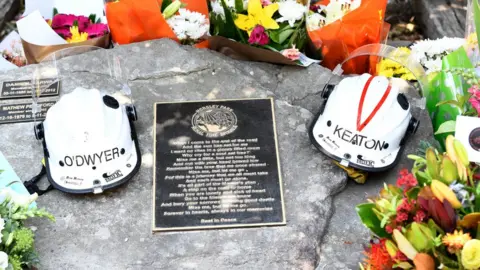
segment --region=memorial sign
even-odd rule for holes
[[[23,98],[32,98],[32,80],[20,80],[18,81],[6,81],[2,83],[2,87],[0,93],[0,99]],[[59,95],[60,82],[55,79],[41,79],[38,81],[39,87],[43,88],[41,95],[42,97],[49,96],[55,96]]]
[[[208,101],[173,103],[155,103],[155,150],[153,231],[193,230],[200,229],[286,225],[281,176],[272,99],[244,99],[240,100]]]
[[[35,120],[32,113],[32,102],[28,103],[24,103],[4,104],[0,104],[0,124],[12,123],[25,122],[31,122]],[[38,103],[41,107],[41,111],[36,116],[36,120],[44,120],[46,116],[47,111],[55,104],[55,101],[43,101]]]

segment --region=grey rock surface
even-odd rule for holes
[[[38,219],[30,224],[36,227],[37,247],[42,263],[40,269],[260,269],[357,269],[357,263],[361,258],[362,244],[367,242],[368,232],[361,225],[354,211],[355,204],[362,202],[366,196],[375,194],[382,185],[383,180],[394,181],[396,172],[374,177],[366,186],[348,185],[348,189],[334,200],[334,196],[345,188],[347,181],[343,171],[335,167],[311,145],[307,134],[308,124],[318,110],[320,93],[331,72],[317,65],[306,69],[232,60],[215,52],[180,46],[169,40],[159,40],[119,47],[109,51],[124,59],[129,70],[129,84],[132,89],[139,117],[136,126],[140,139],[143,163],[139,174],[126,185],[100,195],[75,196],[53,191],[39,198],[38,203],[53,213],[57,219],[56,224]],[[152,219],[153,102],[259,97],[274,96],[287,218],[287,225],[282,227],[220,230],[151,234]],[[1,125],[0,149],[22,179],[26,180],[39,173],[43,147],[33,138],[32,123]],[[58,61],[63,75],[70,75],[63,83],[63,91],[78,86],[106,89],[113,88],[99,50]],[[16,71],[0,74],[0,81],[31,78],[36,66],[27,66]],[[420,133],[407,151],[412,152],[419,139],[428,135],[428,125],[423,125]],[[430,123],[423,116],[422,123]]]
[[[316,97],[330,71],[317,66],[306,69],[284,68],[267,64],[251,63],[232,60],[214,52],[179,46],[167,39],[119,47],[111,51],[126,60],[127,68],[132,71],[129,78],[140,120],[136,124],[140,139],[143,162],[140,173],[125,186],[98,196],[75,196],[53,191],[41,197],[37,202],[53,213],[57,219],[56,224],[38,219],[31,223],[37,228],[37,248],[42,261],[41,269],[315,269],[319,259],[319,246],[333,212],[333,195],[342,190],[347,181],[343,172],[335,167],[310,144],[307,132],[307,124],[311,119],[316,105],[309,97]],[[201,231],[182,233],[166,233],[152,234],[152,196],[153,102],[258,97],[274,96],[282,167],[287,218],[287,225],[282,227]],[[5,125],[1,127],[0,142],[1,150],[22,179],[28,179],[40,171],[41,145],[33,138],[32,123]],[[100,50],[85,54],[64,59],[58,62],[64,75],[70,74],[69,80],[63,80],[63,89],[71,89],[78,86],[109,89],[108,71],[103,68]],[[31,77],[34,65],[0,75],[0,81]]]
[[[13,19],[14,17],[17,13],[20,7],[20,0],[0,0],[0,32],[2,32],[6,22]]]

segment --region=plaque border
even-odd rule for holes
[[[231,99],[205,100],[184,101],[164,102],[158,102],[154,103],[154,109],[153,150],[153,179],[152,202],[152,233],[169,232],[196,231],[215,229],[249,228],[258,227],[263,227],[284,226],[287,224],[283,189],[283,179],[279,152],[277,132],[275,113],[275,106],[273,96],[268,98],[253,98]],[[252,101],[255,100],[269,100],[271,105],[271,109],[273,125],[274,136],[276,155],[278,175],[282,214],[282,220],[279,222],[243,224],[217,225],[199,226],[179,227],[159,228],[155,226],[156,177],[156,132],[157,122],[156,124],[157,108],[157,104],[169,104],[211,102],[209,103],[232,101]]]

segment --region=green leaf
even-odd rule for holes
[[[95,23],[97,24],[101,23],[101,19],[99,17]]]
[[[475,26],[477,34],[477,38],[479,42],[480,40],[480,5],[478,1],[479,0],[474,0],[473,3],[473,10]]]
[[[234,22],[234,18],[231,10],[226,3],[225,0],[221,0],[221,3],[224,10],[225,16],[225,31],[222,36],[246,43],[246,42],[242,37],[240,30],[241,32],[241,30],[237,28]]]
[[[235,0],[235,9],[237,13],[241,13],[244,12],[244,7],[243,0]]]
[[[278,44],[280,44],[280,32],[276,31],[268,31],[269,38],[274,42]]]
[[[74,20],[73,25],[74,26],[78,27],[78,20]]]
[[[441,124],[439,128],[435,133],[435,135],[446,133],[451,133],[455,132],[456,125],[456,121],[452,120],[448,121],[447,121]]]
[[[459,263],[451,259],[446,255],[445,255],[442,253],[435,250],[434,253],[435,257],[440,261],[440,263],[447,267],[454,269],[458,269],[459,267]]]
[[[294,30],[292,29],[287,29],[283,31],[279,34],[279,38],[278,42],[279,44],[283,44],[294,32]]]
[[[362,222],[366,227],[370,229],[373,233],[379,237],[390,237],[380,225],[381,222],[375,214],[373,210],[376,204],[370,203],[367,204],[361,204],[356,206],[356,211]]]
[[[90,14],[89,18],[90,22],[95,23],[96,21],[96,14]]]
[[[430,184],[432,180],[425,172],[419,171],[415,173],[415,177],[420,185],[421,186],[428,185]]]
[[[59,13],[57,8],[53,8],[53,16],[55,16]]]
[[[452,105],[457,107],[462,110],[463,110],[463,106],[462,105],[459,101],[455,100],[445,100],[447,101],[442,101],[438,103],[437,104],[436,106],[438,107],[444,105]]]
[[[421,188],[417,186],[418,187],[415,187],[411,189],[407,192],[407,197],[410,199],[417,199],[418,195],[419,191],[420,193]]]
[[[163,0],[161,8],[161,12],[163,13],[163,11],[174,1],[170,0]]]

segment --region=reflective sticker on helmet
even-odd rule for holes
[[[384,103],[386,100],[391,90],[391,85],[389,84],[384,94],[379,102],[371,113],[363,123],[361,121],[363,109],[363,106],[366,95],[371,83],[375,77],[371,76],[368,80],[363,89],[358,109],[357,120],[357,131],[361,132],[368,124],[373,118]]]

